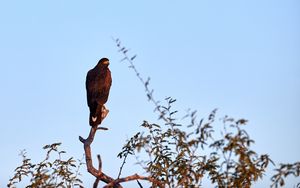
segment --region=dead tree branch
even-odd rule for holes
[[[116,181],[111,177],[102,172],[102,164],[101,160],[100,155],[98,155],[99,167],[98,171],[93,165],[93,163],[91,153],[91,147],[90,147],[93,141],[97,130],[105,130],[105,128],[99,128],[96,126],[92,126],[90,130],[89,136],[85,139],[80,136],[79,135],[79,140],[83,143],[84,147],[86,163],[87,167],[87,171],[93,175],[95,178],[96,176],[96,180],[93,187],[95,187],[94,188],[98,186],[99,181],[102,181],[108,184],[111,182]],[[102,120],[106,117],[109,111],[108,110],[104,110]],[[114,187],[121,188],[123,187],[119,184],[114,184]]]
[[[117,179],[111,182],[105,186],[103,187],[105,188],[109,188],[115,186],[115,185],[120,183],[125,182],[136,180],[145,180],[151,182],[152,182],[152,184],[161,188],[163,188],[164,187],[162,183],[159,181],[151,177],[147,177],[138,175],[139,174],[135,174],[127,177]]]
[[[97,188],[99,183],[99,181],[105,182],[107,185],[104,187],[122,188],[121,184],[120,183],[129,181],[138,180],[138,179],[143,180],[147,180],[160,187],[163,187],[159,181],[153,178],[149,177],[140,176],[136,174],[134,175],[123,178],[120,178],[114,179],[111,177],[102,172],[102,161],[100,155],[97,155],[98,163],[98,169],[96,169],[93,165],[91,150],[91,145],[94,139],[97,130],[109,130],[105,127],[91,126],[90,132],[87,138],[85,140],[83,137],[79,136],[79,140],[83,143],[84,147],[86,164],[87,166],[87,171],[95,177],[96,179],[93,185],[93,188]],[[104,120],[107,115],[109,111],[108,109],[103,109],[102,114],[103,114],[101,122]]]

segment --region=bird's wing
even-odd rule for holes
[[[104,104],[107,102],[109,95],[111,84],[112,84],[111,73],[109,69],[107,69],[106,75],[103,81],[103,83],[100,96],[101,96],[101,99],[100,99],[103,105]]]
[[[93,87],[94,81],[92,78],[92,70],[88,71],[86,78],[86,84],[87,98],[87,102],[89,107],[91,104],[91,102],[93,94],[92,95],[93,91]]]

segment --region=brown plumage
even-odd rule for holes
[[[92,126],[96,126],[100,124],[101,124],[102,118],[102,109],[105,108],[104,105],[107,101],[108,98],[111,85],[112,82],[111,73],[108,67],[110,61],[106,58],[101,58],[103,59],[100,59],[97,65],[87,73],[86,81],[87,101],[90,110],[89,123]]]

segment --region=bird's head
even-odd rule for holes
[[[98,65],[107,67],[109,64],[109,59],[107,58],[103,58],[99,60]]]

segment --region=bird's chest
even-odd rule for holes
[[[94,86],[98,88],[102,88],[105,87],[106,84],[109,80],[108,76],[106,75],[108,74],[103,73],[95,77],[94,81],[92,82],[94,82]]]

